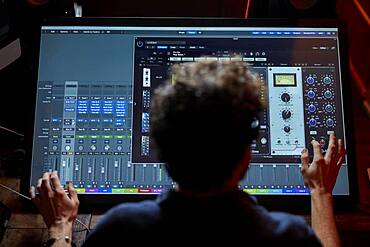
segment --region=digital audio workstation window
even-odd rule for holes
[[[252,160],[246,176],[240,183],[241,188],[253,194],[308,194],[308,189],[304,186],[301,174],[300,156],[303,148],[308,147],[312,139],[318,140],[325,152],[328,144],[328,136],[332,133],[343,139],[345,131],[342,100],[339,50],[337,28],[184,28],[97,27],[44,26],[42,34],[33,153],[31,181],[33,185],[44,171],[57,170],[63,183],[72,181],[79,193],[159,193],[175,186],[165,171],[164,165],[157,157],[149,135],[150,121],[150,103],[155,89],[166,80],[171,80],[170,69],[173,64],[201,61],[244,61],[250,65],[261,81],[261,96],[267,104],[259,119],[259,137],[251,145]],[[333,194],[349,194],[347,165],[345,161]]]

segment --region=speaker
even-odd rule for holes
[[[248,13],[246,13],[246,17],[251,18],[288,18],[292,19],[305,18],[336,18],[336,0],[249,0],[249,4]]]

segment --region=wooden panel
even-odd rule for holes
[[[88,232],[85,226],[82,225],[77,222],[74,222],[73,229],[73,242],[78,246],[82,246],[83,242],[84,242]],[[78,220],[79,220],[87,226],[89,227],[90,225],[91,219],[91,215],[89,214],[78,215]]]
[[[19,196],[14,193],[7,190],[1,187],[0,188],[0,201],[9,208],[13,210],[19,209],[21,205],[19,200]],[[20,185],[20,180],[17,178],[13,178],[1,177],[0,179],[0,183],[5,185],[17,191],[19,191]]]
[[[8,228],[5,233],[3,240],[0,245],[2,247],[15,247],[36,246],[42,246],[43,243],[47,240],[48,236],[47,230],[45,229],[12,229]]]
[[[37,228],[43,229],[47,228],[42,217],[40,214],[12,214],[8,225],[8,228],[13,228],[30,229]]]

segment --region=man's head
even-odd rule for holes
[[[243,62],[209,62],[190,63],[174,66],[172,72],[172,79],[157,89],[151,105],[151,127],[150,132],[157,149],[158,157],[167,164],[167,170],[172,179],[182,187],[194,190],[203,191],[220,186],[230,179],[245,153],[249,151],[249,146],[258,133],[257,128],[252,128],[253,122],[257,119],[262,106],[259,95],[261,85],[256,77]]]

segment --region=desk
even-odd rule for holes
[[[12,208],[13,212],[9,222],[2,242],[0,243],[0,247],[8,247],[39,246],[48,239],[48,234],[47,230],[41,215],[39,214],[23,213],[18,196],[7,191],[1,190],[0,193],[0,201]],[[341,213],[336,215],[336,220],[344,246],[354,246],[358,247],[363,246],[367,247],[370,242],[370,215],[366,215],[358,211],[354,212],[348,213]],[[73,226],[73,240],[77,246],[81,246],[85,239],[87,234],[87,232],[83,226],[75,222]],[[77,218],[92,229],[94,228],[101,215],[81,214]],[[0,182],[8,185],[13,188],[19,188],[19,179],[13,178],[0,178]],[[305,218],[308,223],[310,223],[310,216],[306,214]]]
[[[48,236],[47,229],[40,214],[28,214],[16,213],[12,215],[7,227],[3,240],[0,245],[2,247],[13,246],[11,247],[32,246],[40,246],[40,244],[46,241]],[[370,216],[359,212],[339,214],[336,217],[336,219],[343,243],[343,246],[354,246],[358,247],[363,246],[367,247],[370,242]],[[75,222],[73,228],[73,240],[77,246],[81,246],[88,232],[79,224]],[[82,214],[78,216],[78,219],[93,229],[101,216],[99,215]],[[305,216],[305,218],[309,221],[309,216]]]

